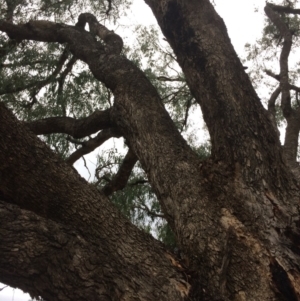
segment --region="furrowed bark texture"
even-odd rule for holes
[[[67,43],[75,56],[88,64],[95,77],[106,84],[114,93],[115,101],[111,114],[112,119],[141,163],[157,196],[181,247],[189,270],[191,287],[189,298],[195,300],[300,300],[299,269],[299,187],[281,160],[281,150],[277,135],[230,43],[223,20],[215,13],[209,1],[169,1],[147,0],[182,67],[192,92],[201,106],[212,139],[213,157],[206,162],[201,162],[179,134],[165,109],[157,92],[145,76],[135,65],[119,54],[121,41],[108,31],[89,14],[82,14],[76,27],[41,21],[33,21],[28,24],[17,26],[0,21],[0,29],[16,39],[30,39],[49,42]],[[89,239],[100,236],[103,228],[92,227],[98,219],[94,216],[96,211],[84,206],[78,200],[72,205],[69,200],[64,206],[64,199],[72,200],[78,194],[83,196],[91,194],[76,182],[69,183],[68,176],[64,174],[63,186],[68,196],[54,189],[52,198],[57,202],[37,203],[39,214],[58,211],[57,222],[62,221],[74,227],[86,220],[85,228],[90,226],[93,230]],[[33,211],[36,206],[30,206],[29,193],[26,202],[21,202],[23,197],[17,186],[18,181],[25,181],[15,171],[0,187],[4,199],[18,200],[17,204]],[[61,163],[47,163],[43,155],[40,165],[34,160],[31,165],[48,173],[45,179],[56,174],[62,176],[61,172],[49,171],[46,167]],[[105,46],[97,42],[90,33],[85,32],[82,28],[87,21],[91,29],[105,41]],[[9,156],[8,149],[1,159],[5,167],[3,175],[8,173],[13,162],[6,161]],[[45,198],[47,180],[38,192],[36,199]],[[114,219],[109,212],[103,211],[101,221],[108,219],[112,224]],[[6,143],[16,148],[12,158],[20,156],[12,138]],[[114,254],[115,250],[108,240],[104,248]],[[113,240],[114,231],[125,231],[117,227],[110,235]],[[164,300],[160,297],[151,300]]]
[[[299,300],[299,246],[295,239],[299,237],[299,189],[282,161],[281,150],[277,135],[248,78],[230,42],[223,20],[217,15],[209,1],[169,1],[148,0],[144,1],[150,6],[164,34],[172,47],[185,74],[189,87],[200,105],[211,136],[213,164],[205,175],[205,163],[202,174],[207,182],[201,182],[207,191],[197,196],[203,200],[196,202],[188,202],[186,206],[180,205],[180,222],[183,234],[192,233],[193,240],[199,242],[198,249],[205,262],[211,261],[211,269],[202,269],[201,282],[213,283],[220,290],[213,296],[218,301],[218,295],[233,300],[272,300],[277,298],[287,300]],[[190,231],[191,225],[181,223],[184,219],[192,221],[191,215],[201,208],[205,209],[190,223],[203,235],[201,239],[194,239],[195,231]],[[184,246],[191,245],[191,235],[181,239]],[[205,216],[213,209],[212,224]],[[194,248],[189,254],[196,254],[197,243]],[[294,247],[281,248],[282,243]],[[293,235],[288,234],[292,227]],[[210,232],[207,228],[215,230]],[[291,258],[286,261],[286,256]]]
[[[79,176],[75,170],[64,163],[43,143],[14,118],[9,111],[0,104],[0,163],[0,199],[4,201],[1,205],[0,248],[0,281],[10,285],[19,287],[35,296],[42,296],[47,300],[179,300],[188,292],[188,286],[182,274],[176,270],[169,254],[165,251],[160,243],[147,234],[137,229],[115,209],[106,198]]]

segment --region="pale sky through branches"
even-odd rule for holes
[[[259,0],[214,0],[218,12],[223,18],[228,30],[232,43],[241,59],[243,56],[245,43],[254,43],[261,35],[263,23],[263,15],[264,17],[263,8],[266,2]],[[128,16],[128,21],[133,22],[142,23],[146,25],[150,25],[157,22],[156,21],[149,8],[140,0],[134,0],[134,5],[132,9],[133,15]],[[27,301],[31,298],[26,294],[19,290],[14,291],[10,288],[4,288],[0,293],[0,301]],[[75,166],[78,169],[83,170],[82,163],[76,163]],[[0,284],[0,290],[4,285]]]

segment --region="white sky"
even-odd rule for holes
[[[243,55],[244,45],[247,43],[254,43],[257,38],[259,38],[262,30],[263,22],[263,13],[264,1],[258,0],[215,0],[216,5],[216,9],[224,20],[228,30],[230,37],[235,49],[241,58]],[[134,0],[134,5],[132,9],[133,16],[130,16],[130,21],[149,25],[157,22],[156,21],[149,7],[145,5],[143,1],[139,0]],[[9,288],[6,288],[0,292],[0,301],[28,301],[30,298],[28,294],[24,294],[22,291]],[[84,170],[82,160],[79,160],[74,166],[81,171],[83,176],[88,177],[88,173]],[[87,163],[93,171],[93,164],[87,157]],[[98,152],[97,150],[90,155],[90,158],[94,157]],[[4,285],[0,284],[0,290]],[[256,8],[258,11],[254,12]]]

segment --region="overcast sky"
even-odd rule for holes
[[[262,30],[263,22],[263,11],[264,1],[258,0],[215,0],[216,8],[218,12],[224,20],[226,25],[232,42],[239,56],[242,57],[245,43],[253,43],[258,37],[259,39]],[[130,20],[140,23],[142,22],[147,25],[151,24],[156,22],[149,8],[140,0],[134,0],[135,3],[132,11],[134,15],[130,16]],[[31,298],[26,294],[19,290],[13,290],[9,288],[6,288],[0,292],[0,301],[27,301]],[[81,160],[75,164],[75,167],[83,171]],[[0,284],[0,290],[4,285]]]

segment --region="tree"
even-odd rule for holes
[[[80,13],[76,25],[33,19],[28,22],[14,22],[14,12],[18,13],[26,1],[6,1],[6,18],[0,21],[0,30],[9,36],[1,55],[9,55],[15,47],[25,47],[23,43],[44,43],[56,54],[61,52],[59,62],[53,62],[48,70],[54,70],[49,77],[36,83],[29,81],[39,74],[29,72],[29,80],[22,83],[29,92],[31,102],[23,104],[33,108],[37,101],[39,88],[57,80],[56,101],[60,106],[59,115],[32,121],[20,121],[1,103],[0,143],[1,251],[0,264],[2,282],[20,288],[46,300],[300,300],[300,260],[299,185],[296,158],[299,128],[295,129],[292,141],[281,147],[271,110],[265,110],[230,42],[225,25],[208,0],[192,1],[171,0],[167,1],[145,0],[152,10],[165,37],[173,50],[192,95],[201,108],[211,139],[211,156],[204,160],[186,143],[165,108],[157,90],[137,65],[122,54],[123,42],[121,37],[107,28],[91,13]],[[78,139],[100,132],[96,137],[83,144],[80,157],[85,146],[107,137],[124,136],[129,150],[115,178],[110,181],[110,190],[99,191],[94,185],[86,183],[71,166],[71,156],[65,162],[39,139],[35,135],[54,133],[63,133]],[[114,190],[121,189],[137,159],[143,168],[181,251],[180,258],[167,249],[165,245],[130,223],[107,198]],[[69,117],[61,99],[64,78],[62,66],[67,70],[78,59],[86,64],[96,80],[103,83],[114,96],[114,102],[110,109],[96,111],[81,120]],[[283,103],[290,107],[287,59],[291,45],[291,34],[279,14],[299,14],[297,9],[266,3],[265,12],[284,38],[278,78]],[[4,87],[5,101],[11,108],[10,102],[22,87],[11,79],[13,74],[7,73],[11,77]],[[49,15],[60,3],[43,1]],[[72,2],[65,1],[66,13]],[[16,115],[23,115],[15,106]]]

